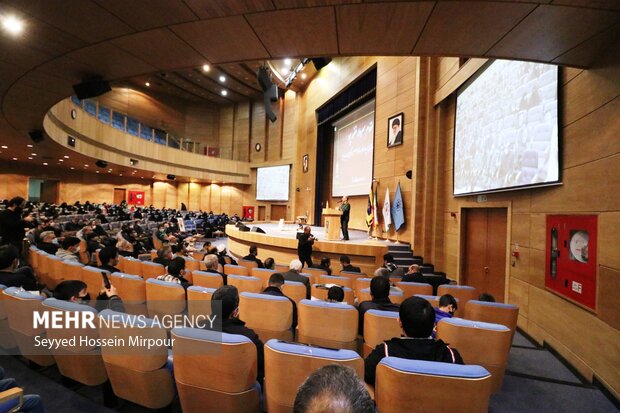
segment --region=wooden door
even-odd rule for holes
[[[271,220],[274,221],[278,221],[281,219],[285,219],[286,221],[287,205],[271,205]]]
[[[264,221],[266,216],[266,210],[265,206],[258,206],[258,216],[257,220],[260,221]]]
[[[114,198],[113,203],[117,205],[121,203],[122,201],[126,200],[126,189],[120,188],[114,188]]]
[[[493,295],[497,302],[504,302],[506,264],[507,208],[471,208],[464,210],[463,261],[461,278],[462,284],[476,287],[479,293],[485,292]]]
[[[45,180],[41,182],[40,193],[40,202],[58,203],[58,193],[59,181],[51,180]]]

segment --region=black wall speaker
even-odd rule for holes
[[[168,174],[167,177],[168,180],[175,180],[176,178],[176,176],[172,174]]]
[[[73,89],[78,99],[82,100],[85,99],[94,97],[99,96],[107,92],[112,91],[109,82],[100,77],[95,77],[90,79],[85,80],[78,84],[73,85]]]
[[[408,170],[406,173],[406,177],[409,179],[412,179],[412,170]]]
[[[265,234],[265,231],[260,228],[261,227],[253,226],[251,230],[251,232],[253,232]]]
[[[243,224],[242,225],[238,227],[239,231],[244,232],[249,232],[250,230],[251,229],[247,226]]]
[[[263,66],[258,69],[257,74],[257,80],[262,90],[265,91],[269,89],[272,85],[272,82],[269,73],[269,69],[265,66]]]
[[[328,65],[332,60],[331,58],[327,57],[323,57],[319,58],[312,58],[311,60],[317,71],[319,71],[324,67]]]
[[[44,136],[42,131],[40,130],[33,130],[29,132],[29,135],[32,141],[36,143],[39,143],[43,141],[44,140]]]
[[[101,160],[97,160],[95,164],[99,167],[102,168],[104,168],[108,166],[108,163],[105,161]]]
[[[263,96],[263,100],[265,112],[271,122],[275,122],[277,120],[277,116],[273,111],[271,100],[273,95],[273,91],[266,91]],[[275,90],[276,102],[277,100],[277,88],[274,84],[273,87]]]

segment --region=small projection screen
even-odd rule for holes
[[[256,183],[256,199],[262,201],[288,201],[289,195],[290,165],[280,165],[282,166],[265,167],[257,168]]]
[[[560,184],[558,93],[558,67],[553,65],[503,60],[495,60],[461,88],[457,93],[454,142],[453,195],[458,196]]]
[[[374,119],[375,101],[374,99],[338,120],[333,124],[334,130],[333,166],[332,183],[332,197],[363,195],[368,195],[373,174],[374,134]]]

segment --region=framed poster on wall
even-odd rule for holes
[[[137,191],[131,190],[129,191],[128,192],[128,204],[131,205],[143,206],[145,203],[145,192],[143,191]]]

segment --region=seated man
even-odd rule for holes
[[[80,239],[76,237],[66,237],[61,244],[61,248],[57,251],[55,255],[66,261],[70,261],[79,262],[80,243]]]
[[[17,248],[11,244],[8,244],[0,246],[0,284],[10,287],[21,287],[28,291],[35,291],[39,289],[37,283],[37,281],[30,267],[17,268],[19,264],[19,252]]]
[[[59,300],[63,300],[85,305],[90,305],[91,298],[87,291],[87,284],[79,280],[65,280],[58,284],[54,290],[53,297]],[[103,286],[96,300],[95,307],[98,311],[108,309],[119,312],[125,312],[124,304],[121,299],[117,294],[116,288],[112,284],[108,290]]]
[[[394,262],[394,256],[390,253],[388,253],[383,256],[384,261],[383,266],[385,268],[389,271],[389,275],[391,276],[395,276],[402,277],[404,274],[404,270],[396,265]]]
[[[331,364],[322,367],[311,374],[299,388],[294,402],[293,413],[317,413],[321,412],[344,413],[375,413],[374,403],[367,389],[352,368],[337,364]]]
[[[257,380],[262,386],[264,374],[264,351],[263,344],[256,333],[251,329],[245,327],[245,323],[239,317],[239,294],[237,288],[231,285],[219,287],[213,294],[212,301],[221,301],[222,316],[221,327],[223,333],[242,335],[250,339],[255,344],[257,352]]]
[[[218,271],[219,261],[217,255],[213,254],[209,254],[204,257],[204,260],[206,268],[206,272],[220,275],[222,277],[224,286],[225,285],[227,285],[227,275],[222,273]]]
[[[257,258],[257,246],[255,245],[251,245],[249,249],[249,255],[248,255],[242,258],[245,260],[257,262],[258,268],[264,268],[264,266],[261,260]]]
[[[383,267],[381,267],[374,271],[374,277],[382,277],[387,279],[390,283],[390,293],[396,293],[394,292],[402,293],[402,291],[400,288],[396,287],[394,283],[390,280],[390,274],[387,268]]]
[[[407,273],[405,274],[401,280],[401,282],[409,282],[426,283],[424,276],[420,271],[420,266],[416,264],[412,264],[409,268]]]
[[[219,244],[216,248],[215,254],[216,253],[217,254],[219,262],[222,266],[227,264],[226,260],[227,258],[230,260],[230,264],[233,265],[237,265],[237,261],[228,255],[227,256],[226,246],[223,244]]]
[[[359,316],[359,331],[362,336],[363,334],[364,316],[365,312],[371,309],[386,311],[399,311],[399,305],[391,302],[389,298],[390,287],[390,283],[388,279],[383,277],[375,277],[371,280],[370,287],[370,293],[372,297],[372,301],[365,301],[359,304],[358,308]]]
[[[302,264],[300,260],[295,259],[290,262],[289,271],[280,273],[283,277],[285,281],[291,281],[302,282],[306,287],[306,298],[310,299],[311,294],[309,278],[304,276],[300,274],[302,269]]]
[[[113,246],[106,246],[100,250],[98,255],[101,263],[100,268],[107,271],[111,273],[117,272],[121,272],[118,268],[114,267],[119,263],[118,253],[118,249]]]
[[[284,278],[281,273],[276,273],[271,275],[268,282],[268,286],[263,292],[263,294],[284,297],[288,298],[292,305],[292,330],[294,331],[297,325],[297,309],[295,301],[285,295],[281,290],[281,289],[285,282]]]
[[[37,243],[37,247],[51,255],[55,255],[59,248],[58,241],[54,232],[52,231],[43,231],[40,235],[41,242]]]
[[[440,297],[439,302],[438,308],[435,308],[435,326],[442,318],[452,318],[455,312],[458,308],[457,301],[451,294],[445,294]]]
[[[343,288],[342,288],[338,286],[333,286],[328,289],[327,298],[326,302],[338,303],[343,302],[345,294]]]
[[[23,403],[18,412],[31,413],[43,413],[44,411],[42,401],[39,395],[24,394],[23,397]],[[13,378],[5,378],[5,373],[4,369],[0,367],[0,392],[2,392],[18,387],[16,380]]]
[[[435,311],[428,301],[420,297],[413,296],[407,299],[401,304],[399,312],[399,323],[404,335],[402,338],[393,338],[377,346],[365,360],[365,380],[368,384],[375,385],[376,369],[382,358],[389,356],[410,359],[458,364],[464,364],[458,351],[449,347],[441,340],[434,340],[431,335],[434,327]]]
[[[185,270],[185,260],[181,257],[175,257],[166,268],[167,272],[166,274],[158,276],[157,280],[176,283],[181,284],[186,290],[191,284],[188,280],[184,278]]]
[[[350,258],[346,255],[342,255],[340,258],[341,268],[342,266],[342,271],[350,272],[354,272],[361,273],[361,269],[359,267],[353,266],[350,263]]]
[[[494,296],[488,293],[483,293],[479,296],[478,301],[489,302],[496,302]]]
[[[325,256],[321,258],[320,264],[316,264],[311,267],[311,268],[315,268],[325,270],[327,273],[327,275],[332,275],[332,270],[330,266],[331,265],[331,261],[329,257]]]
[[[275,268],[275,261],[273,258],[269,257],[264,262],[264,267],[265,269],[274,270]]]
[[[153,259],[153,262],[156,263],[163,265],[165,267],[167,267],[172,259],[173,258],[173,254],[172,249],[170,246],[164,246],[157,251],[157,257]]]

